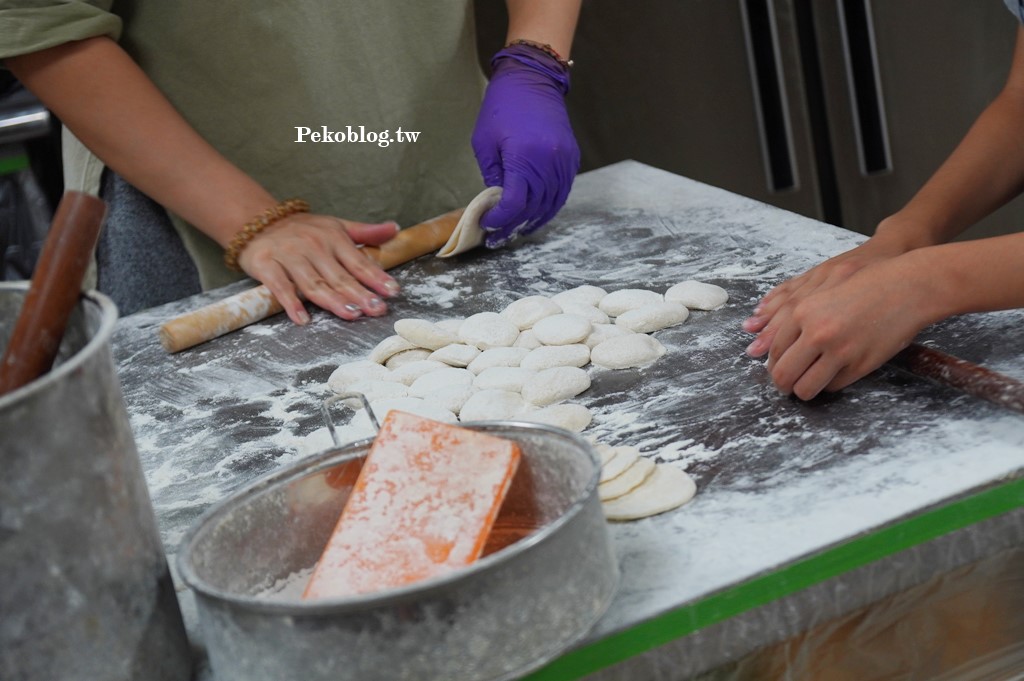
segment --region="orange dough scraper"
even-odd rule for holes
[[[479,557],[517,469],[521,456],[518,446],[509,440],[393,410],[388,414],[370,450],[349,499],[308,584],[303,597],[309,599],[352,596],[396,587],[445,574],[473,562]]]

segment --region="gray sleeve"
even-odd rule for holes
[[[1024,23],[1024,0],[1003,0],[1007,7],[1014,15],[1018,20]]]

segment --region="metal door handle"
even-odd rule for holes
[[[869,175],[892,171],[891,156],[884,104],[879,76],[877,55],[870,0],[837,0],[839,10],[838,14],[846,64],[848,84],[862,175]]]

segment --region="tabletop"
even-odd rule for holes
[[[453,259],[422,258],[392,272],[404,287],[387,317],[344,322],[317,310],[310,325],[299,328],[280,315],[176,355],[165,354],[155,334],[163,320],[253,285],[244,282],[120,319],[112,349],[171,569],[179,543],[187,528],[212,504],[262,475],[329,446],[318,414],[330,373],[341,363],[364,358],[400,317],[446,319],[499,310],[517,298],[591,284],[607,289],[646,288],[661,292],[689,278],[721,285],[731,300],[719,311],[694,311],[684,324],[654,333],[668,353],[646,368],[614,371],[590,367],[592,386],[574,400],[591,408],[595,420],[582,434],[612,445],[633,444],[649,457],[685,469],[696,481],[699,493],[689,505],[649,519],[609,525],[623,580],[610,609],[577,648],[530,678],[577,679],[655,646],[948,532],[1024,506],[1024,416],[886,366],[840,392],[805,402],[776,392],[761,362],[743,354],[751,338],[739,326],[771,286],[859,243],[865,237],[638,163],[625,162],[580,175],[565,208],[547,229],[498,251],[479,250]],[[928,328],[918,341],[1024,380],[1024,310],[962,316]],[[192,597],[176,577],[187,628],[201,646]]]

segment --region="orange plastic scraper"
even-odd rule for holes
[[[438,576],[472,563],[480,556],[522,456],[515,442],[394,410],[388,414],[370,450],[349,499],[306,588],[304,599],[350,596],[391,588]]]

